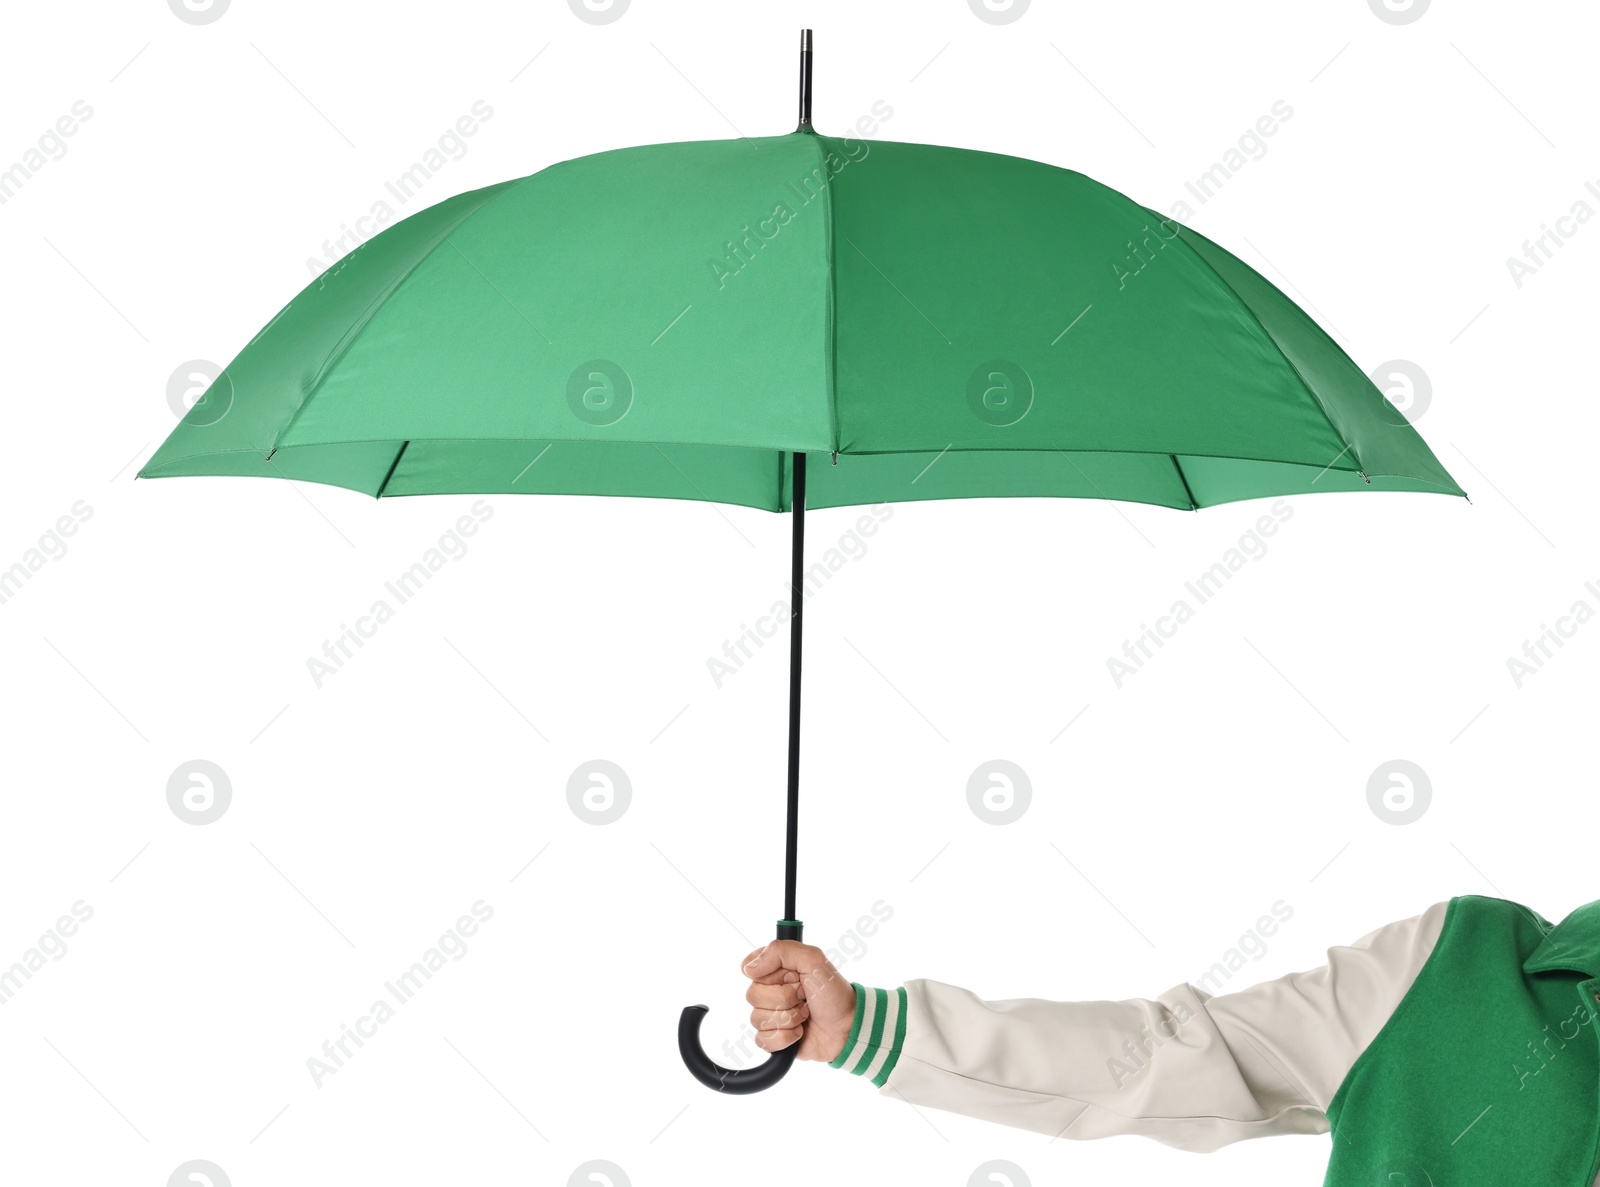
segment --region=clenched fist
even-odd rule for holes
[[[824,956],[820,949],[794,940],[776,940],[745,957],[741,970],[753,981],[747,993],[758,1047],[771,1053],[799,1041],[797,1057],[802,1060],[832,1061],[840,1053],[849,1035],[855,1012],[855,991]]]

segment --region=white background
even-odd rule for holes
[[[1303,496],[1271,544],[1121,689],[1105,662],[1247,532],[1266,503],[1184,514],[1146,507],[1044,500],[905,504],[810,605],[800,911],[812,941],[834,948],[878,902],[893,913],[843,969],[868,985],[935,977],[990,997],[1123,998],[1200,977],[1280,898],[1294,914],[1233,986],[1321,965],[1325,950],[1457,893],[1504,895],[1555,920],[1592,897],[1594,674],[1600,626],[1585,625],[1519,689],[1505,663],[1600,578],[1592,530],[1595,222],[1518,287],[1505,264],[1594,181],[1591,6],[1450,3],[1396,26],[1358,0],[1129,5],[1042,3],[1005,26],[980,21],[964,2],[635,3],[614,24],[586,24],[558,0],[457,6],[243,0],[202,27],[151,1],[8,8],[0,169],[83,99],[94,114],[0,209],[6,434],[0,568],[21,560],[78,501],[93,514],[0,609],[6,735],[0,844],[0,967],[20,958],[79,899],[94,915],[0,1010],[0,1179],[160,1186],[186,1160],[210,1159],[235,1183],[563,1183],[586,1159],[610,1160],[634,1183],[963,1183],[983,1160],[1008,1158],[1036,1182],[1320,1183],[1327,1137],[1254,1141],[1198,1157],[1135,1138],[1076,1144],[907,1107],[838,1072],[805,1064],[767,1095],[723,1100],[689,1081],[673,1049],[678,1008],[705,1000],[711,1050],[742,1030],[740,961],[780,913],[785,668],[781,639],[718,690],[705,661],[783,593],[789,520],[753,510],[638,500],[500,498],[472,545],[319,690],[305,662],[445,532],[472,499],[373,500],[331,488],[226,479],[131,480],[173,423],[166,384],[185,360],[227,361],[306,280],[313,260],[480,98],[495,114],[408,208],[612,146],[791,130],[797,29],[817,28],[816,125],[840,131],[882,99],[894,109],[880,136],[1009,152],[1075,168],[1165,210],[1280,98],[1294,117],[1189,220],[1304,302],[1364,369],[1409,359],[1433,385],[1417,425],[1473,502],[1425,495]],[[480,898],[495,912],[470,945],[320,1088],[305,1063]],[[969,776],[996,757],[1027,771],[1033,802],[1015,825],[986,824],[966,804]],[[195,758],[219,763],[233,788],[228,812],[200,828],[168,809],[168,779]],[[1388,824],[1368,806],[1368,777],[1396,757],[1422,766],[1433,800],[1416,824]],[[604,828],[568,809],[568,776],[598,756],[628,772],[632,805]],[[811,517],[817,548],[847,534],[858,511]]]

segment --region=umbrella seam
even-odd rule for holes
[[[836,329],[836,249],[832,195],[833,175],[828,172],[827,158],[821,146],[822,136],[813,136],[820,166],[828,179],[822,190],[826,279],[824,290],[824,332],[826,356],[825,386],[828,404],[829,429],[833,452],[837,455],[840,445],[836,385],[837,334]]]
[[[1213,265],[1181,235],[1179,235],[1184,247],[1234,298],[1240,307],[1244,309],[1265,338],[1284,361],[1320,413],[1337,440],[1343,443],[1361,472],[1366,468],[1361,462],[1354,443],[1349,441],[1333,420],[1322,398],[1288,354],[1275,336],[1266,326],[1256,311]],[[1181,230],[1196,234],[1191,228],[1172,220]],[[1262,282],[1276,289],[1264,276]],[[1307,320],[1315,321],[1307,314]],[[1241,260],[1243,266],[1250,267]],[[1340,349],[1334,344],[1336,350]]]
[[[269,450],[276,450],[319,390],[332,370],[351,350],[375,317],[379,310],[418,269],[426,263],[462,224],[527,181],[529,176],[504,183],[500,191],[453,220],[419,258],[398,277],[375,296],[357,320],[331,349],[310,385],[287,420],[273,437]]]

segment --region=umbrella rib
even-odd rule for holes
[[[411,442],[409,439],[402,442],[401,446],[383,479],[374,497],[381,498],[390,482]]]
[[[1169,453],[1169,457],[1191,505],[1191,510],[1198,510],[1199,506],[1192,491],[1176,455]]]

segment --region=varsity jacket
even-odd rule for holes
[[[1215,997],[1185,981],[1156,996],[1118,1001],[982,1000],[964,989],[919,979],[892,990],[856,986],[856,1018],[835,1066],[871,1080],[884,1096],[1072,1140],[1134,1133],[1183,1150],[1203,1152],[1250,1137],[1332,1133],[1326,1186],[1600,1187],[1600,901],[1578,908],[1554,926],[1530,909],[1507,900],[1464,894],[1328,951],[1325,965]]]

